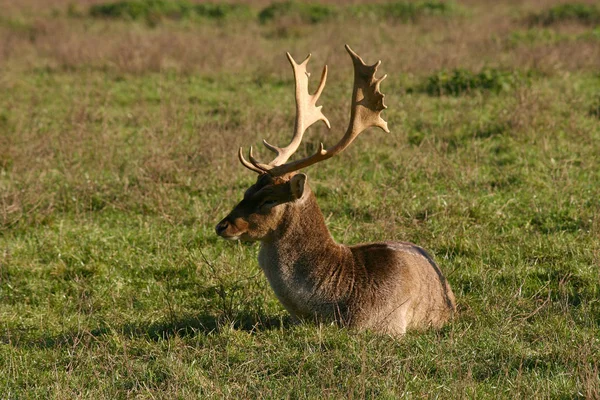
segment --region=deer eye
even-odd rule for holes
[[[277,200],[273,199],[266,199],[260,204],[260,208],[265,208],[275,206],[278,202]]]

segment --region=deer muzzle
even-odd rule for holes
[[[225,239],[232,240],[238,240],[247,230],[247,223],[241,219],[237,218],[233,220],[228,216],[221,221],[217,224],[215,230],[217,235]]]

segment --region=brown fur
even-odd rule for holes
[[[399,335],[411,328],[441,327],[451,316],[456,309],[454,296],[444,276],[425,250],[413,244],[404,242],[388,242],[347,246],[336,243],[330,235],[321,212],[303,173],[289,179],[273,178],[264,173],[247,191],[243,199],[226,218],[217,225],[217,233],[224,238],[262,241],[258,261],[277,297],[288,311],[296,318],[334,321],[349,327],[366,328],[381,332]]]

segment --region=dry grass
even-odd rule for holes
[[[583,41],[576,46],[565,43],[544,43],[538,46],[508,45],[507,38],[511,32],[525,27],[524,18],[532,7],[529,3],[516,7],[503,4],[485,5],[476,4],[469,11],[471,15],[448,18],[431,17],[414,24],[393,24],[370,21],[355,21],[351,24],[341,24],[335,21],[314,26],[260,26],[254,22],[217,24],[168,23],[152,28],[140,23],[98,22],[91,24],[91,20],[65,17],[65,4],[56,1],[57,16],[7,16],[20,21],[20,28],[3,26],[0,50],[3,68],[47,68],[63,70],[77,69],[85,67],[135,73],[170,70],[187,73],[240,72],[260,65],[261,73],[280,73],[282,64],[280,54],[289,50],[296,54],[305,52],[307,48],[315,49],[322,60],[334,64],[342,64],[343,57],[338,50],[345,42],[351,43],[369,58],[382,57],[392,70],[420,75],[443,69],[461,68],[478,69],[485,65],[522,69],[534,68],[549,73],[579,70],[593,70],[598,68],[600,61],[598,41]]]

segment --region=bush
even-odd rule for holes
[[[386,3],[357,5],[351,8],[351,13],[357,16],[397,20],[403,22],[414,21],[423,16],[432,15],[449,15],[455,13],[457,8],[453,3],[435,0],[410,2],[406,1],[398,1]]]
[[[362,18],[366,17],[405,21],[412,21],[426,15],[447,15],[455,13],[457,8],[454,3],[437,0],[423,0],[414,2],[404,1],[399,1],[377,4],[366,4],[353,6],[341,7],[315,3],[305,3],[293,0],[275,2],[261,10],[258,16],[260,23],[283,22],[295,21],[307,24],[316,24],[327,20],[339,15]],[[220,3],[192,3],[188,0],[122,0],[115,2],[92,5],[89,10],[89,14],[93,17],[132,20],[145,20],[149,22],[154,22],[161,19],[187,19],[191,18],[224,19],[232,16],[250,18],[252,14],[251,9],[246,4]],[[72,16],[80,15],[75,6],[70,6],[68,13]]]
[[[590,108],[589,113],[592,117],[593,116],[597,118],[600,118],[600,96],[599,96],[595,98]]]
[[[231,4],[221,3],[217,4],[209,3],[203,3],[199,4],[195,4],[193,8],[196,15],[203,17],[219,19],[235,16],[250,16],[251,12],[249,7],[245,5],[241,4]]]
[[[90,9],[90,15],[94,17],[99,17],[121,19],[130,19],[135,20],[147,18],[153,15],[158,15],[166,17],[189,17],[192,8],[190,3],[184,2],[169,2],[162,0],[126,0],[113,3],[108,3],[93,5]]]
[[[423,87],[424,91],[430,95],[434,96],[449,95],[456,96],[474,91],[485,91],[498,92],[511,89],[519,85],[522,80],[522,76],[514,71],[504,71],[492,68],[485,68],[481,72],[477,73],[462,69],[456,69],[449,72],[445,71],[439,72],[429,77]]]
[[[90,14],[92,17],[136,20],[145,19],[149,21],[163,18],[170,19],[184,19],[198,17],[212,19],[223,19],[232,16],[242,16],[250,14],[248,6],[239,4],[222,4],[208,3],[194,4],[184,0],[169,1],[167,0],[125,0],[119,2],[94,5],[90,8]]]
[[[286,1],[273,3],[262,10],[259,14],[259,21],[264,24],[265,23],[279,20],[284,18],[294,19],[306,23],[315,24],[333,17],[337,14],[337,10],[329,5],[302,3],[294,1]]]
[[[538,14],[534,14],[530,18],[531,23],[535,24],[550,25],[555,23],[572,21],[590,25],[600,24],[600,9],[597,5],[574,3],[567,3],[554,6]]]

